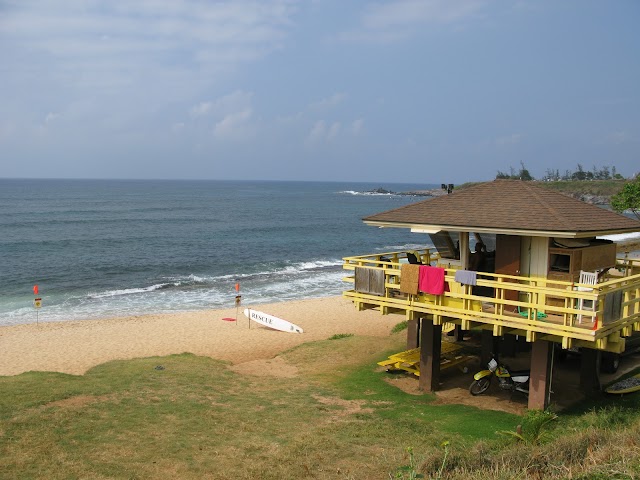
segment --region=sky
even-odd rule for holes
[[[519,170],[522,163],[537,179],[549,172],[608,167],[627,177],[640,171],[640,2],[633,0],[387,0],[261,0],[257,1],[175,0],[0,0],[0,178],[246,179],[437,183],[492,180],[499,171]]]

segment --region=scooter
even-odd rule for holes
[[[521,392],[527,394],[529,393],[530,370],[520,371],[516,371],[510,372],[507,366],[503,364],[499,364],[493,357],[488,364],[488,370],[482,370],[474,375],[474,379],[469,388],[470,393],[475,396],[485,393],[491,385],[491,379],[494,375],[498,380],[498,386],[502,389],[514,392]]]

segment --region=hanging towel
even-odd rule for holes
[[[429,294],[442,295],[445,291],[445,268],[433,267],[425,265],[421,265],[419,268],[419,290]]]
[[[419,271],[420,265],[414,264],[403,264],[401,267],[400,288],[400,292],[405,293],[416,295],[419,293],[418,282],[419,284]]]
[[[455,273],[455,281],[459,283],[467,285],[476,286],[477,284],[477,272],[468,270],[457,270]]]
[[[369,269],[360,267],[355,267],[355,288],[356,292],[363,293],[369,293],[370,288],[369,287]]]

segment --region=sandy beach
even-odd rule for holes
[[[352,333],[357,335],[386,336],[395,325],[405,318],[399,315],[382,315],[376,310],[357,312],[352,302],[339,296],[250,306],[253,308],[287,320],[303,328],[305,333],[296,334],[277,331],[249,322],[240,309],[237,315],[238,323],[221,320],[225,318],[236,318],[236,308],[92,320],[56,322],[0,327],[0,375],[16,375],[29,371],[49,371],[80,375],[96,365],[113,360],[178,354],[187,352],[237,364],[256,360],[269,359],[290,348],[303,343],[326,339],[335,334]],[[619,243],[618,254],[628,252],[629,258],[640,258],[640,243],[634,240]]]
[[[291,321],[304,329],[302,334],[286,333],[270,329],[249,321],[240,310],[237,323],[221,320],[226,317],[236,318],[236,309],[211,310],[164,315],[155,315],[94,320],[31,324],[0,327],[0,375],[15,375],[29,371],[51,371],[72,374],[83,374],[92,367],[111,360],[170,355],[187,352],[237,364],[253,360],[274,358],[280,352],[305,342],[327,339],[334,334],[351,333],[358,335],[383,336],[388,335],[392,327],[405,318],[397,315],[382,315],[376,311],[357,312],[351,301],[340,296],[251,306],[257,310]]]

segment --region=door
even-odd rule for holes
[[[521,267],[520,261],[521,255],[521,236],[503,235],[498,234],[496,238],[495,267],[495,274],[501,274],[519,276]],[[518,292],[514,290],[505,290],[505,299],[512,300],[518,300]]]

